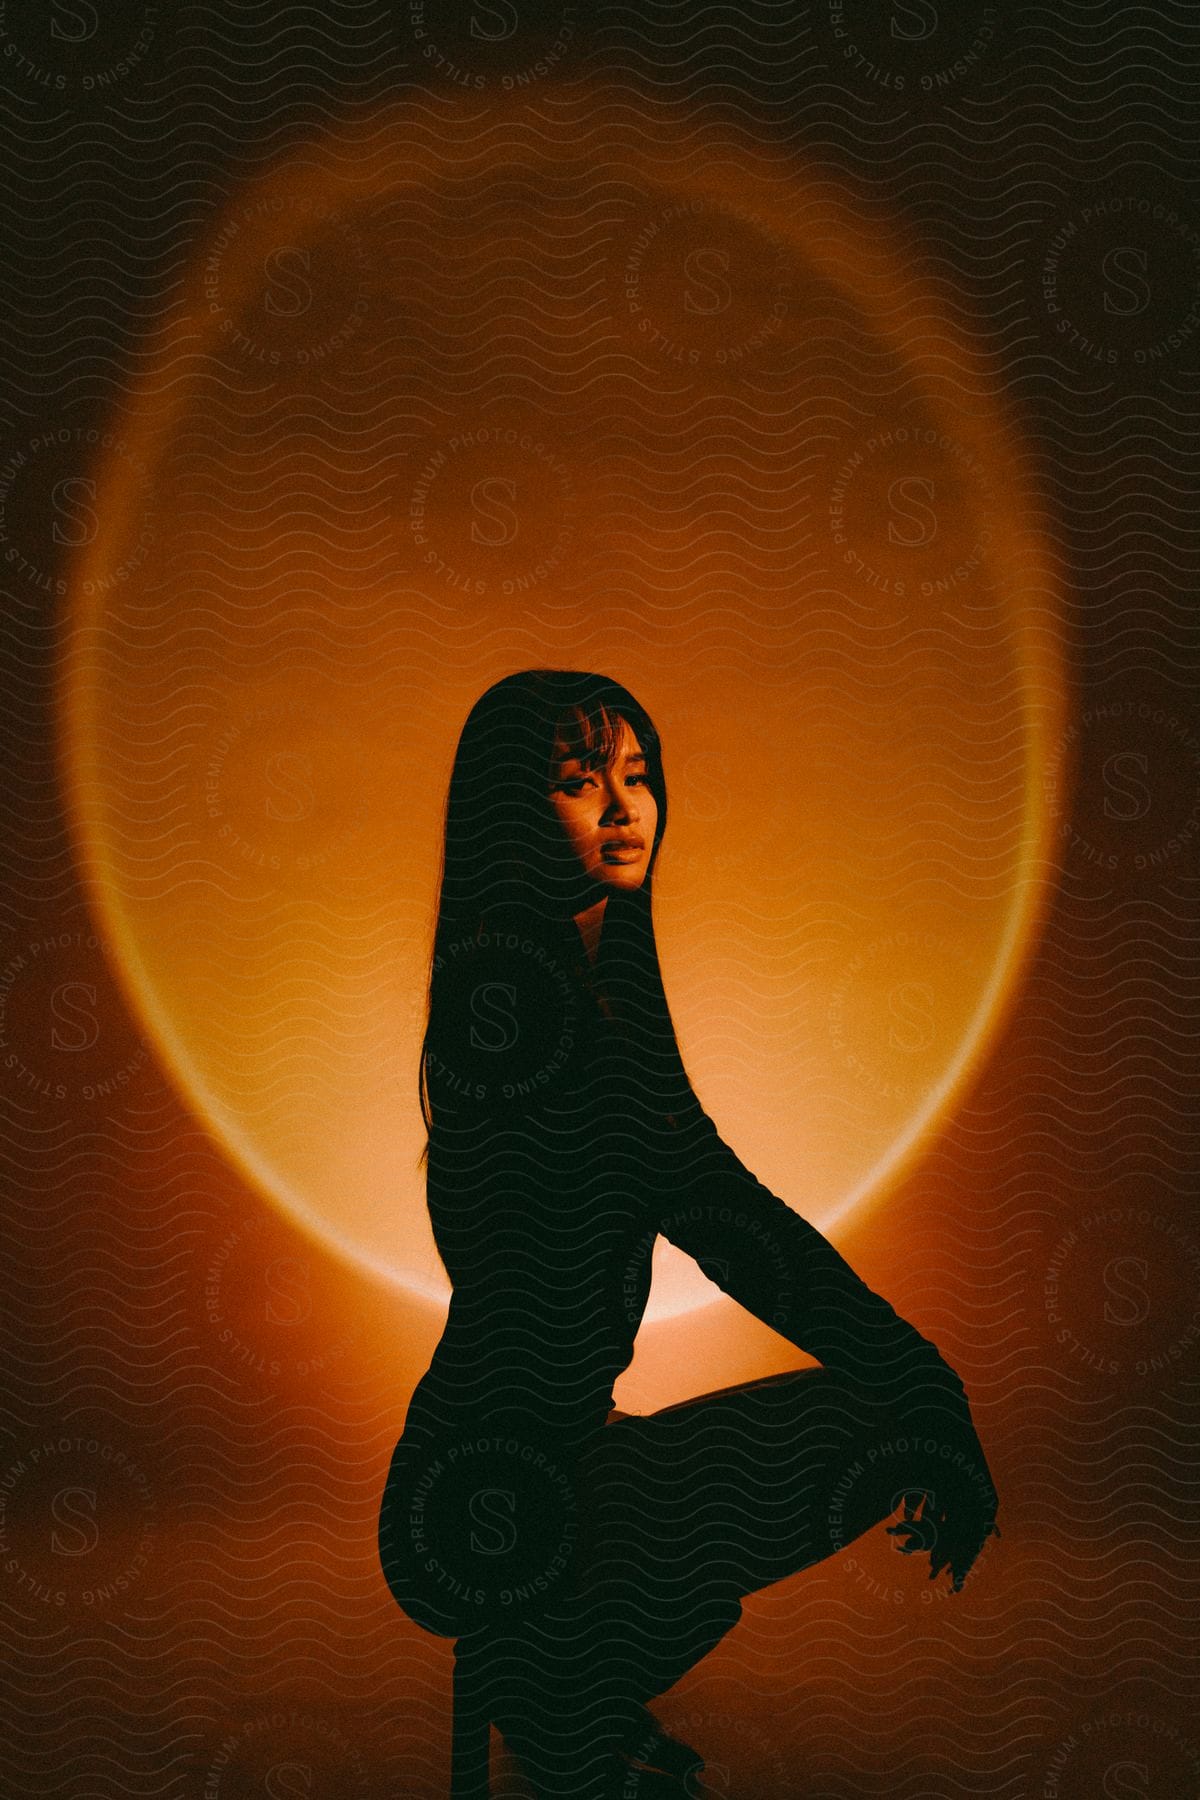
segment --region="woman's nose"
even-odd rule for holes
[[[634,822],[638,816],[635,796],[635,791],[624,787],[619,781],[609,777],[607,785],[608,793],[608,802],[605,814],[616,812]]]

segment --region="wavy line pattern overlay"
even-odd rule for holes
[[[447,1792],[450,1647],[400,1614],[378,1568],[375,1513],[409,1395],[439,1336],[447,1287],[424,1219],[415,1081],[440,813],[456,729],[489,681],[532,664],[605,669],[644,696],[663,732],[673,815],[656,887],[665,977],[690,1073],[725,1137],[961,1371],[1002,1497],[1002,1528],[959,1595],[928,1585],[882,1531],[749,1598],[735,1630],[655,1705],[665,1727],[705,1753],[701,1793],[781,1800],[1065,1800],[1200,1793],[1193,1493],[1200,1385],[1200,1261],[1195,1114],[1200,724],[1192,595],[1200,286],[1195,9],[948,1],[342,0],[326,5],[0,3],[7,364],[0,404],[7,887],[0,908],[0,1054],[9,1245],[0,1459],[0,1600],[8,1648],[1,1786],[17,1795],[216,1800],[261,1794],[432,1799]],[[636,1412],[798,1363],[791,1345],[723,1299],[682,1251],[658,1249],[650,1314],[617,1404]],[[525,1800],[533,1790],[496,1739],[492,1791]]]

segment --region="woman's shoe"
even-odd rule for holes
[[[651,1770],[685,1782],[689,1776],[695,1777],[705,1766],[705,1758],[690,1746],[667,1733],[649,1708],[640,1706],[628,1732],[624,1734],[621,1750],[627,1761],[639,1768]]]

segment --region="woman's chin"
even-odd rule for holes
[[[643,884],[645,877],[645,865],[643,861],[636,864],[614,864],[602,866],[595,871],[595,880],[601,895],[606,892],[635,890]]]

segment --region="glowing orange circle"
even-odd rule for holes
[[[751,1168],[825,1229],[886,1188],[959,1094],[1003,1017],[1038,921],[1050,856],[1039,770],[1063,709],[1054,586],[989,369],[864,207],[726,131],[717,139],[580,89],[544,95],[536,112],[473,96],[349,124],[238,196],[185,280],[96,472],[99,531],[74,570],[60,692],[62,744],[83,869],[130,994],[182,1089],[259,1188],[349,1261],[436,1302],[447,1292],[422,1209],[415,1066],[442,802],[454,736],[471,701],[497,675],[535,662],[603,668],[631,684],[663,729],[673,807],[657,902],[666,983],[700,1095]],[[651,1320],[706,1305],[715,1290],[673,1250],[657,1269]]]

